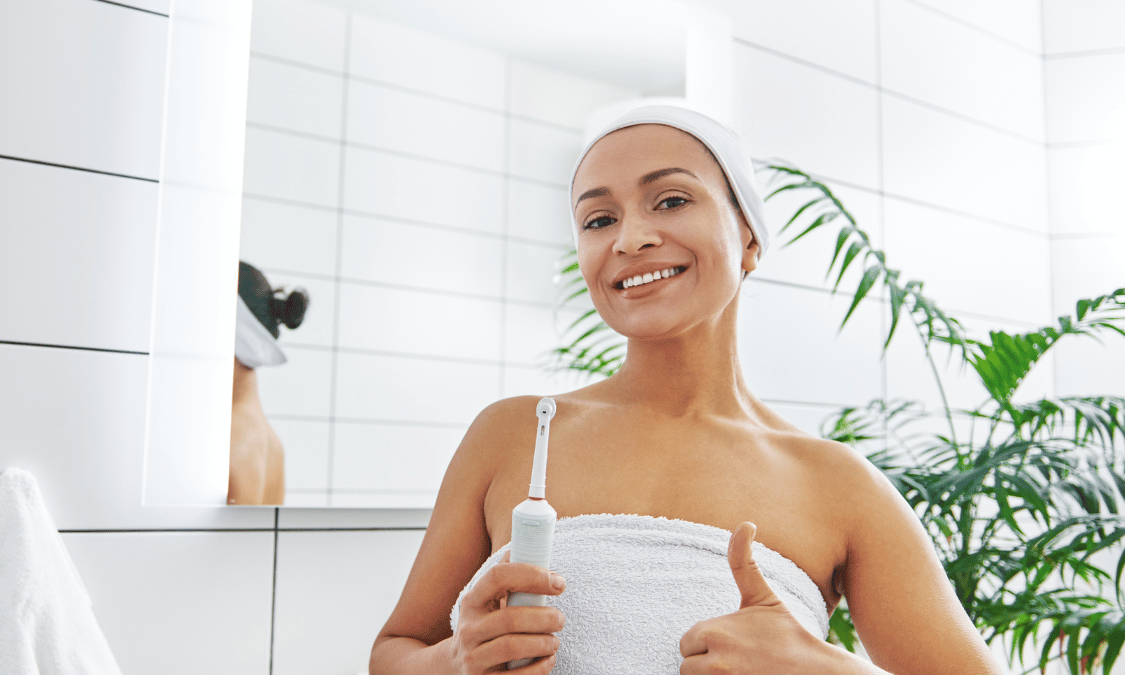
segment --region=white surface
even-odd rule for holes
[[[765,399],[844,405],[862,404],[881,395],[880,374],[880,304],[866,300],[856,309],[843,331],[837,331],[851,300],[842,294],[833,298],[824,292],[801,289],[748,279],[743,288],[739,309],[739,355],[747,383],[756,396]]]
[[[335,208],[338,202],[340,159],[341,148],[338,142],[304,137],[264,129],[248,128],[246,132],[246,160],[243,190],[248,194]]]
[[[876,4],[866,0],[793,0],[786,2],[747,2],[743,0],[712,0],[701,3],[731,16],[735,37],[869,82],[875,82],[876,68],[875,32],[876,28]]]
[[[171,0],[125,0],[119,4],[140,9],[168,14],[170,10]]]
[[[422,539],[423,531],[400,531],[396,532],[281,532],[278,542],[278,590],[276,602],[274,675],[295,675],[313,672],[351,674],[365,669],[373,642],[397,601]]]
[[[346,278],[421,288],[501,297],[501,256],[503,243],[500,238],[390,220],[350,215],[344,218],[340,274]]]
[[[1120,207],[1120,190],[1125,181],[1125,143],[1106,143],[1071,147],[1053,147],[1048,150],[1050,166],[1050,213],[1052,234],[1077,234],[1084,233],[1125,234],[1125,214]]]
[[[344,283],[341,287],[338,345],[343,348],[373,350],[432,357],[443,357],[482,360],[498,360],[501,323],[501,305],[499,301],[457,297],[426,291],[401,290]],[[402,382],[400,386],[409,386],[409,382]]]
[[[346,37],[346,16],[343,10],[304,0],[257,0],[254,4],[251,40],[251,50],[342,73],[344,68]]]
[[[1039,4],[1020,0],[991,0],[987,2],[980,2],[976,0],[918,0],[939,12],[966,22],[979,29],[1002,39],[1010,41],[1025,49],[1038,52],[1042,49],[1042,31],[1041,12]]]
[[[341,76],[286,63],[282,63],[251,54],[247,114],[247,121],[284,129],[338,139],[341,132],[341,112],[344,82]]]
[[[504,118],[501,113],[360,81],[350,83],[348,94],[348,141],[406,154],[499,172],[504,168]]]
[[[886,201],[886,250],[891,268],[902,270],[903,280],[916,279],[925,282],[925,292],[946,310],[967,312],[1036,324],[1047,322],[1050,316],[1050,250],[1046,235],[1017,231],[888,197]]]
[[[619,100],[634,98],[639,95],[639,90],[625,88],[592,80],[518,59],[511,59],[509,64],[510,92],[510,112],[515,115],[566,126],[581,132],[591,111]]]
[[[1045,50],[1047,54],[1090,51],[1125,47],[1125,5],[1117,0],[1043,0]]]
[[[558,291],[553,281],[560,268],[560,262],[565,251],[562,247],[552,247],[539,244],[510,241],[508,245],[507,258],[507,297],[520,300],[553,304],[558,298]]]
[[[432,505],[448,465],[465,432],[464,428],[433,427],[390,424],[372,424],[338,423],[336,427],[333,463],[332,489],[345,490],[380,490],[383,494],[373,497],[386,505],[399,498]]]
[[[871,87],[741,45],[735,44],[735,64],[734,129],[742,138],[744,148],[755,158],[782,158],[806,171],[872,188],[878,187],[877,126],[877,92]]]
[[[544,307],[534,307],[510,302],[505,310],[504,341],[506,363],[535,366],[551,362],[553,358],[549,353],[552,348],[563,344],[562,331],[574,321],[581,313],[572,309],[558,311],[554,308]]]
[[[354,15],[352,22],[350,71],[355,75],[406,88],[502,111],[505,104],[505,58],[498,53],[430,32],[425,32],[370,16]]]
[[[507,185],[507,218],[508,234],[514,237],[527,238],[554,244],[573,245],[570,220],[570,207],[567,187],[559,187],[513,178]]]
[[[18,290],[5,299],[4,317],[0,321],[0,339],[34,343],[106,348],[148,352],[151,338],[152,252],[155,244],[158,186],[153,183],[0,159],[0,287]]]
[[[123,673],[159,673],[171,675],[267,673],[269,663],[273,532],[242,532],[170,533],[72,533],[62,537],[92,598],[95,613]]]
[[[369,419],[468,424],[485,407],[499,397],[499,366],[437,361],[427,359],[340,353],[338,359],[336,413],[337,418]]]
[[[1113,140],[1125,142],[1125,52],[1053,59],[1045,61],[1047,95],[1048,140],[1052,143]]]
[[[168,18],[104,3],[75,0],[44,0],[37,2],[6,2],[0,5],[0,82],[4,83],[4,105],[0,107],[0,154],[147,178],[157,178],[160,171],[160,148],[164,83],[169,24]]]
[[[369,214],[490,232],[499,232],[501,228],[503,203],[503,180],[498,176],[423,160],[350,147],[346,154],[344,208]]]
[[[883,139],[885,188],[888,193],[1033,230],[1046,231],[1046,157],[1042,145],[1014,138],[891,96],[883,96]]]
[[[331,275],[335,273],[336,257],[336,236],[338,216],[334,209],[308,207],[281,203],[253,197],[244,197],[242,205],[239,257],[259,268],[272,268],[312,274]]]
[[[569,185],[570,173],[581,149],[581,133],[519,119],[511,119],[510,124],[509,157],[508,171],[513,175],[565,186]]]
[[[259,395],[266,415],[295,415],[327,418],[330,412],[330,401],[332,377],[332,353],[327,349],[302,347],[291,345],[285,347],[287,363],[279,367],[258,369]]]
[[[1040,57],[1023,49],[1000,41],[960,22],[938,14],[907,0],[888,0],[880,6],[882,85],[888,90],[900,93],[1032,139],[1042,140],[1044,131],[1043,112],[1043,63]],[[1014,15],[1028,13],[1015,11]]]
[[[289,491],[296,489],[325,489],[328,482],[327,468],[330,425],[329,421],[276,419],[270,419],[270,423],[281,440],[285,455],[285,483],[287,492],[286,503],[291,503]]]

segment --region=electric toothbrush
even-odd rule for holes
[[[536,413],[538,420],[533,464],[528,498],[512,511],[512,527],[510,549],[510,562],[528,563],[549,569],[557,513],[545,500],[545,481],[550,421],[556,413],[556,403],[551,397],[543,397],[536,406]],[[508,595],[507,606],[546,606],[546,595],[516,592]],[[522,659],[508,663],[509,670],[527,665],[533,659]]]

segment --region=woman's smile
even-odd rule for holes
[[[671,280],[687,270],[687,265],[672,265],[664,263],[649,263],[644,265],[635,264],[628,267],[618,273],[611,285],[621,297],[632,299],[632,298],[645,297],[668,285]]]

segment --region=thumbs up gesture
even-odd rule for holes
[[[732,574],[742,596],[738,612],[699,622],[686,632],[680,642],[680,650],[684,660],[680,668],[681,675],[713,674],[718,673],[732,674],[807,675],[815,655],[826,645],[802,627],[768,585],[753,557],[752,544],[756,531],[754,523],[744,522],[734,529],[728,548],[728,559]]]

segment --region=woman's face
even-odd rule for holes
[[[629,338],[666,338],[681,335],[703,323],[715,321],[734,306],[744,271],[754,270],[757,249],[744,218],[730,200],[727,183],[718,164],[706,148],[693,136],[674,128],[657,124],[645,124],[618,130],[597,141],[582,161],[576,175],[571,198],[578,230],[578,261],[595,306],[608,325]]]

